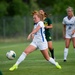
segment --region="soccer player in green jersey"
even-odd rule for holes
[[[47,14],[42,10],[39,11],[44,17],[43,21],[44,20],[45,29],[45,33],[46,39],[48,43],[48,47],[51,54],[51,56],[54,60],[54,49],[52,45],[52,26],[53,28],[52,24],[52,20],[51,22],[50,18],[48,18]]]

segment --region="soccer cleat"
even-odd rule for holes
[[[59,69],[61,69],[61,67],[58,63],[57,61],[56,63],[56,67]]]
[[[12,71],[17,69],[18,67],[18,65],[14,64],[16,65],[14,65],[8,70]]]

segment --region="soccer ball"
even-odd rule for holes
[[[10,50],[10,51],[6,53],[6,57],[11,60],[15,59],[16,55],[16,53],[12,50]]]

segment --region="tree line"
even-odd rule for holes
[[[6,37],[18,35],[23,35],[24,32],[25,36],[27,34],[31,31],[33,23],[32,21],[31,14],[32,11],[35,10],[43,9],[44,10],[49,14],[53,15],[51,16],[57,16],[55,17],[54,17],[53,21],[55,21],[55,26],[53,27],[55,27],[53,31],[53,34],[57,34],[61,36],[59,37],[62,37],[62,29],[61,29],[59,34],[57,30],[58,30],[61,28],[59,27],[62,19],[61,16],[65,16],[66,14],[66,8],[69,6],[73,7],[74,9],[75,5],[75,0],[70,1],[72,0],[0,0],[0,37],[3,37],[8,36]],[[58,35],[53,35],[55,39],[55,37]],[[28,29],[26,28],[31,27]]]
[[[43,9],[47,9],[48,12],[56,15],[62,15],[60,14],[65,15],[65,10],[68,6],[72,6],[74,9],[75,5],[74,2],[75,4],[75,0],[70,1],[72,0],[46,0],[48,1],[44,0],[0,0],[0,17],[5,16],[13,16],[18,15],[22,16],[29,15],[32,10]]]

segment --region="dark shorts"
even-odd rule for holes
[[[52,37],[49,33],[47,36],[46,34],[46,38],[47,42],[50,41],[52,41]]]

